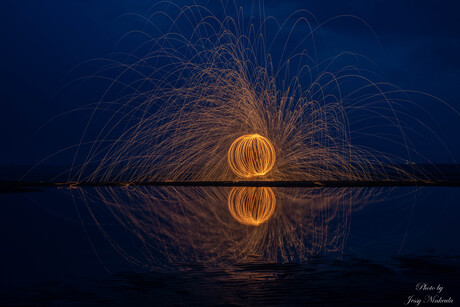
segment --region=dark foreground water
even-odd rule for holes
[[[275,188],[121,187],[109,188],[57,189],[52,188],[28,192],[0,194],[0,286],[0,306],[72,306],[76,305],[99,306],[216,305],[396,306],[458,306],[460,302],[460,188],[327,188],[321,189]]]

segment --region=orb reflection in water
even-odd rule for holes
[[[230,192],[228,199],[228,205],[231,215],[240,223],[246,225],[259,226],[268,220],[274,214],[276,203],[276,198],[271,188],[267,187],[235,187]]]

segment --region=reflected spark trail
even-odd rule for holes
[[[105,188],[81,189],[72,190],[72,194],[86,203],[92,218],[113,248],[128,261],[144,269],[159,269],[181,264],[200,263],[207,266],[219,266],[250,261],[255,257],[266,263],[287,262],[307,262],[312,256],[330,254],[341,255],[347,237],[351,212],[369,203],[371,198],[375,200],[380,190],[350,188],[346,189],[323,188],[315,189],[277,188],[278,189],[250,187],[227,188],[173,187],[125,187]],[[130,239],[120,240],[120,225],[126,236]],[[95,205],[102,203],[105,208],[96,209]],[[110,219],[116,222],[107,223]]]
[[[230,192],[228,198],[228,204],[229,210],[235,220],[242,224],[247,225],[259,226],[261,224],[267,221],[271,217],[275,210],[276,204],[276,198],[271,188],[267,187],[241,187],[237,188],[233,188]]]

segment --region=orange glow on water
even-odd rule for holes
[[[228,199],[228,205],[231,215],[240,223],[246,225],[258,226],[270,219],[274,212],[276,204],[276,198],[271,188],[267,187],[236,187],[231,190]]]
[[[274,146],[272,144],[268,139],[258,134],[249,134],[241,136],[234,141],[231,145],[228,152],[228,163],[231,169],[238,177],[247,178],[258,176],[262,176],[268,173],[272,168],[276,159]]]

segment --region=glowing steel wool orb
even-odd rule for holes
[[[276,159],[274,146],[272,144],[268,139],[258,134],[249,134],[241,136],[234,141],[231,145],[228,152],[228,163],[232,171],[239,177],[248,178],[258,176],[262,176],[268,173],[272,168]]]
[[[238,187],[232,189],[229,195],[228,202],[229,211],[235,220],[242,224],[247,225],[258,226],[265,222],[273,215],[276,204],[276,199],[274,193],[270,187]]]

